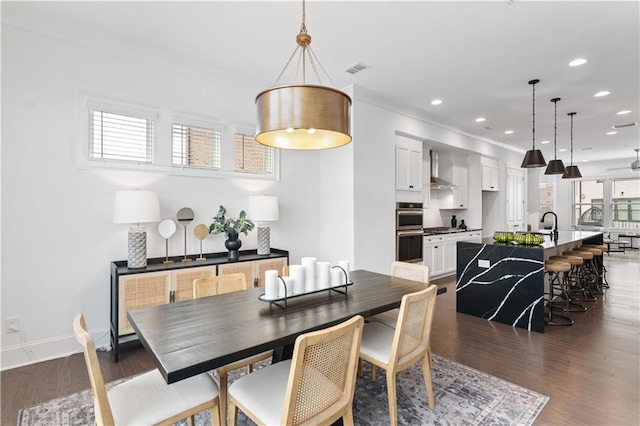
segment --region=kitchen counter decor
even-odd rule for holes
[[[498,242],[509,242],[514,240],[514,235],[512,232],[502,231],[496,231],[493,236],[493,239]]]

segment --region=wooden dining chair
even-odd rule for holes
[[[391,262],[391,276],[422,282],[428,286],[430,278],[430,271],[428,266],[420,264],[396,261]],[[379,322],[395,329],[398,319],[399,309],[394,309],[366,318],[365,321],[370,322]],[[429,366],[433,366],[430,342],[429,343],[428,354]],[[372,367],[372,380],[375,380],[375,369]]]
[[[194,279],[193,288],[194,298],[211,296],[238,291],[247,290],[248,288],[244,273],[233,273],[209,277]],[[228,373],[233,370],[247,366],[248,373],[251,373],[253,364],[259,361],[273,357],[273,351],[271,350],[216,368],[216,372],[218,373],[220,382],[220,408],[223,424],[226,425],[227,411],[227,399]]]
[[[258,425],[329,425],[341,418],[346,426],[354,424],[352,408],[355,388],[358,355],[364,322],[362,316],[355,316],[341,324],[321,330],[300,335],[296,340],[292,359],[273,364],[235,381],[229,388],[230,422],[235,426],[238,408],[242,411]]]
[[[390,425],[397,425],[397,411],[396,378],[397,373],[408,368],[417,362],[421,360],[428,404],[431,409],[435,409],[435,398],[431,378],[431,371],[429,365],[429,341],[437,292],[437,287],[432,285],[423,290],[403,296],[399,312],[397,327],[395,329],[378,322],[372,322],[365,324],[360,351],[360,359],[371,363],[373,370],[376,366],[386,370],[386,375],[390,421]]]
[[[202,374],[168,385],[157,369],[137,376],[106,391],[93,339],[87,329],[83,315],[79,314],[74,318],[73,325],[75,337],[82,346],[94,398],[95,425],[169,425],[187,417],[188,425],[194,425],[194,414],[206,409],[210,410],[212,424],[220,424],[218,386],[210,375]]]
[[[193,285],[193,297],[195,298],[211,296],[230,292],[246,290],[248,289],[244,273],[233,273],[231,274],[227,274],[209,277],[199,278],[195,279]]]

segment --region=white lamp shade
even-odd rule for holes
[[[254,221],[259,222],[270,222],[279,220],[278,201],[277,197],[260,195],[261,196],[249,196],[249,218]]]
[[[136,223],[159,222],[161,218],[158,197],[156,192],[135,190],[119,191],[115,193],[114,214],[114,223],[118,224],[123,223],[127,223],[132,224]]]

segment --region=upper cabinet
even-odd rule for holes
[[[523,229],[525,221],[525,184],[524,173],[521,169],[517,169],[508,167],[506,174],[507,222],[508,229]]]
[[[482,191],[499,191],[499,172],[498,161],[493,159],[485,158],[484,157],[481,159],[482,167]]]
[[[444,189],[440,189],[440,209],[464,209],[468,208],[468,165],[466,157],[449,154],[441,154],[439,157],[439,176],[444,179],[455,185],[458,188]]]
[[[422,168],[423,164],[422,151],[422,142],[400,136],[396,136],[395,156],[396,176],[396,190],[403,191],[407,191],[422,192]]]

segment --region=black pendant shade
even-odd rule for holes
[[[581,178],[582,176],[577,165],[573,165],[573,117],[578,113],[572,112],[567,114],[570,116],[571,122],[570,132],[571,146],[571,165],[566,167],[566,171],[562,176],[563,179],[568,179]]]
[[[557,159],[557,102],[561,100],[560,98],[555,98],[550,101],[554,103],[554,159],[549,162],[547,167],[545,171],[545,175],[552,175],[563,174],[566,172],[565,167],[562,160]]]
[[[521,165],[522,168],[531,168],[542,167],[546,166],[546,162],[542,153],[540,150],[535,149],[535,85],[539,82],[538,78],[530,81],[529,80],[529,84],[532,85],[532,120],[533,124],[532,129],[532,149],[526,152],[525,156]]]
[[[545,171],[546,176],[547,175],[553,175],[564,174],[566,171],[565,167],[562,160],[558,159],[554,159],[549,162]]]
[[[563,179],[566,179],[581,178],[582,176],[577,165],[571,165],[566,167],[566,171],[562,176]]]
[[[541,151],[536,149],[534,149],[526,152],[525,156],[521,165],[522,168],[528,168],[543,167],[547,164]]]

